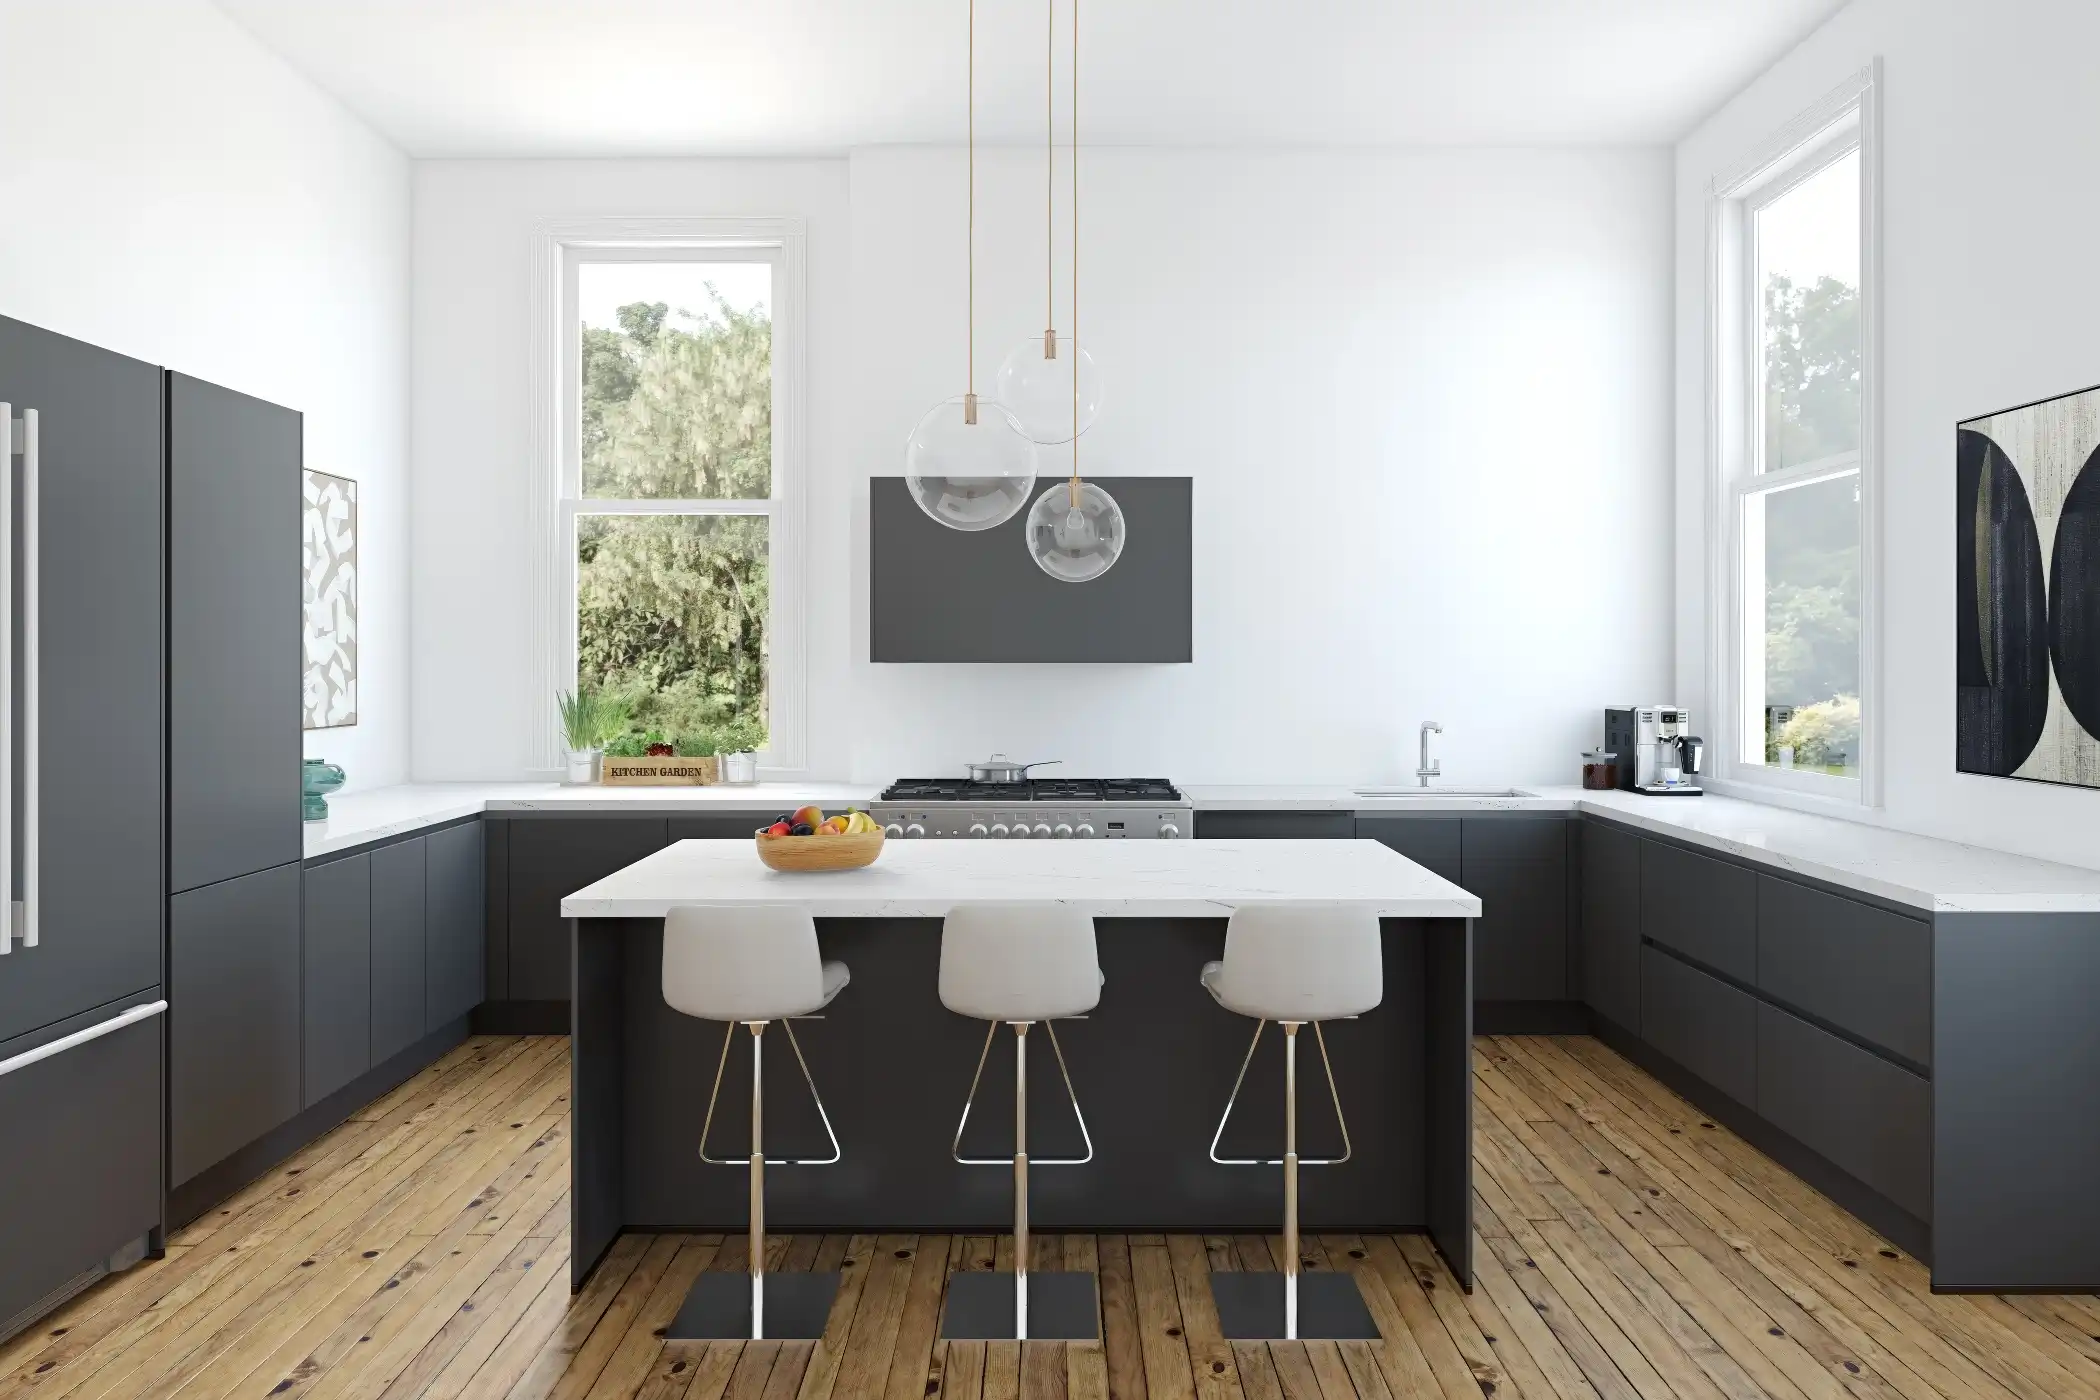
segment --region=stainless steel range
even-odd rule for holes
[[[1182,839],[1192,835],[1192,805],[1172,784],[1162,779],[1048,779],[990,782],[955,779],[913,779],[892,783],[870,810],[892,838],[1079,839]]]

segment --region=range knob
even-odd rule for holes
[[[994,823],[989,830],[989,835],[994,838],[1006,838],[1009,834],[1009,827],[1004,823]]]
[[[1095,836],[1095,829],[1091,823],[1082,822],[1077,826],[1075,834],[1078,838],[1087,839]]]
[[[971,824],[968,835],[974,838],[983,838],[990,834],[986,825],[981,822]]]
[[[1026,822],[1016,820],[1009,833],[1010,837],[1014,839],[1026,839],[1030,834],[1030,830]]]
[[[1174,839],[1180,837],[1180,831],[1177,823],[1163,820],[1160,825],[1158,834],[1161,839]]]
[[[884,828],[886,836],[892,838],[902,838],[904,834],[904,829],[899,823],[891,822]]]
[[[926,836],[925,828],[916,822],[906,827],[904,834],[907,838],[917,839]]]
[[[1038,823],[1032,827],[1032,835],[1037,838],[1050,838],[1053,834],[1051,827],[1043,823]]]
[[[1060,823],[1054,828],[1053,837],[1059,839],[1069,839],[1074,835],[1073,828],[1069,823]]]

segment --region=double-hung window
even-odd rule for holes
[[[1716,506],[1713,534],[1715,667],[1718,777],[1869,802],[1875,716],[1874,636],[1873,189],[1868,108],[1872,84],[1864,76],[1777,142],[1778,152],[1715,192],[1713,292]]]
[[[644,240],[560,243],[562,434],[555,527],[558,685],[593,688],[624,706],[630,721],[616,749],[668,742],[682,755],[757,749],[768,768],[801,767],[800,578],[799,464],[790,365],[797,364],[801,268],[782,240]]]

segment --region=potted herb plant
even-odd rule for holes
[[[579,686],[575,692],[563,692],[557,696],[562,735],[567,752],[567,783],[586,786],[596,780],[598,761],[605,743],[627,730],[628,713],[625,705],[609,699],[591,688]]]

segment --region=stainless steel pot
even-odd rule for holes
[[[1000,754],[995,754],[987,761],[967,764],[969,780],[974,783],[1005,784],[1026,781],[1030,769],[1039,766],[1049,766],[1062,762],[1058,760],[1037,761],[1026,763],[1015,762]]]

